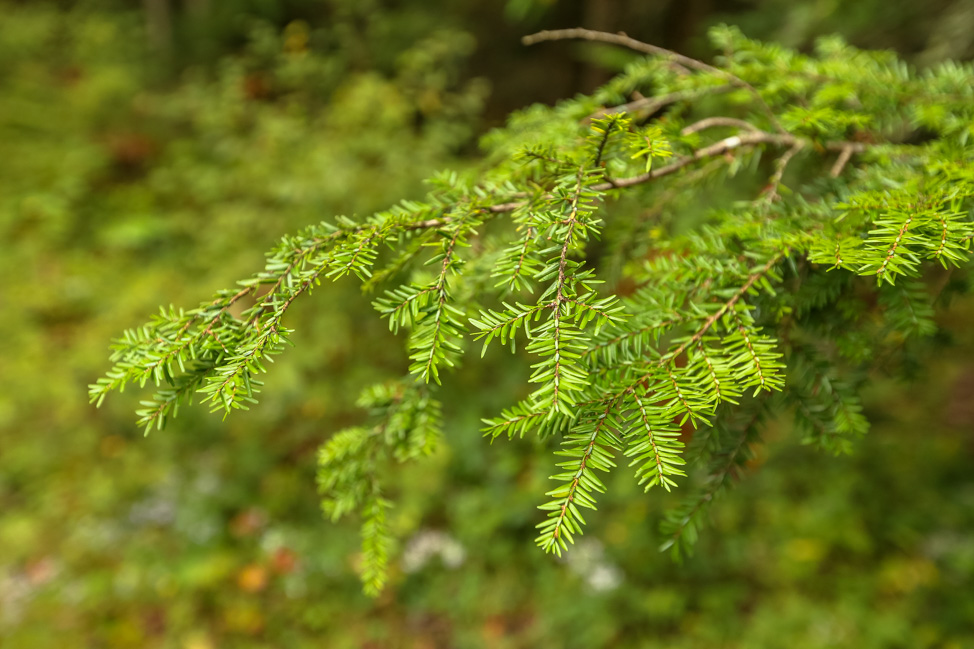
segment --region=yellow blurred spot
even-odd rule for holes
[[[481,629],[482,637],[488,644],[492,644],[503,638],[506,633],[504,619],[498,615],[492,615],[484,622]]]
[[[143,646],[144,640],[141,624],[139,620],[131,617],[119,621],[109,627],[108,634],[110,646],[128,647]]]
[[[880,573],[881,582],[886,590],[903,593],[908,593],[918,588],[932,584],[939,578],[939,572],[935,564],[925,558],[903,558],[886,561]]]
[[[785,548],[785,554],[791,559],[798,562],[816,562],[821,560],[825,553],[825,546],[819,541],[815,539],[803,538],[797,538],[789,541]]]
[[[260,632],[263,628],[265,620],[261,612],[257,607],[250,605],[232,605],[226,612],[224,618],[224,622],[228,630],[235,632],[240,632],[250,634],[255,634]]]
[[[215,649],[215,646],[206,633],[193,633],[187,637],[183,643],[183,649]]]
[[[262,591],[267,585],[268,578],[266,569],[262,566],[255,564],[250,564],[242,569],[238,574],[237,580],[239,588],[245,592],[254,593]]]
[[[290,22],[284,30],[284,51],[290,54],[301,54],[307,51],[309,40],[309,27],[307,23],[300,20]]]

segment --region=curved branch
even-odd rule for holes
[[[770,107],[751,84],[731,73],[698,60],[661,47],[645,43],[632,38],[622,32],[615,34],[580,28],[573,29],[547,30],[523,37],[521,42],[526,45],[532,45],[540,42],[571,39],[578,39],[603,42],[621,46],[635,51],[668,59],[688,68],[721,76],[734,85],[748,90],[755,98],[777,131],[787,135],[787,131],[781,124]]]
[[[700,120],[682,129],[680,134],[685,136],[694,133],[711,128],[720,127],[731,127],[753,132],[761,132],[759,129],[747,121],[735,118],[719,116],[715,116]]]
[[[667,106],[676,103],[700,98],[707,95],[725,93],[735,88],[733,83],[709,88],[673,92],[665,95],[649,97],[640,97],[625,104],[601,109],[588,116],[589,120],[602,116],[625,112],[630,113],[639,112],[650,115]]]
[[[768,203],[772,203],[779,198],[778,192],[786,169],[792,158],[804,148],[806,142],[798,140],[780,157],[776,160],[775,165],[776,169],[769,183],[768,189],[764,198]]]
[[[755,130],[729,137],[697,150],[693,154],[680,158],[669,164],[639,175],[620,179],[611,179],[590,188],[596,191],[603,191],[628,187],[644,183],[673,173],[699,160],[718,156],[741,147],[765,144],[799,149],[809,145],[816,146],[812,141],[787,134],[778,134]],[[829,151],[844,151],[861,152],[867,149],[866,144],[844,141],[834,141],[816,145]],[[790,159],[797,151],[786,156]]]
[[[855,151],[855,149],[850,142],[850,145],[842,148],[839,155],[830,171],[830,177],[835,178],[839,177]]]

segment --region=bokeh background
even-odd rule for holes
[[[335,525],[321,518],[314,483],[315,448],[335,429],[362,420],[354,397],[368,383],[404,374],[405,356],[354,282],[340,282],[301,302],[288,317],[297,348],[272,366],[260,406],[222,421],[202,408],[184,409],[167,430],[143,438],[132,415],[139,396],[134,388],[97,410],[87,404],[86,386],[107,368],[108,341],[167,303],[190,307],[261,266],[264,253],[281,235],[336,214],[361,215],[423,193],[422,179],[439,169],[477,165],[477,140],[513,109],[592,90],[631,58],[624,52],[574,42],[522,48],[518,37],[539,29],[578,26],[615,31],[707,58],[706,28],[721,21],[739,24],[747,35],[806,49],[819,34],[838,32],[860,47],[895,49],[915,65],[974,55],[974,2],[967,0],[226,0],[99,0],[60,2],[0,0],[0,646],[13,649],[129,647],[203,649],[227,647],[430,648],[475,647],[868,648],[974,648],[974,306],[960,299],[938,318],[943,329],[906,381],[877,371],[866,392],[873,429],[850,457],[831,458],[802,447],[784,422],[770,424],[746,480],[718,505],[695,556],[678,565],[659,552],[656,527],[668,498],[642,493],[622,471],[578,546],[562,562],[541,554],[531,544],[552,456],[532,441],[486,443],[478,422],[512,400],[524,375],[524,359],[497,357],[452,374],[445,389],[447,443],[426,465],[405,468],[393,481],[400,498],[392,523],[404,538],[386,593],[374,601],[360,594],[356,521]]]

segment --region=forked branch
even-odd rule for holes
[[[729,72],[671,50],[639,41],[621,32],[615,34],[581,28],[558,30],[547,30],[523,37],[522,41],[526,46],[546,41],[576,39],[603,42],[621,46],[639,52],[665,58],[690,69],[717,75],[728,80],[731,84],[748,90],[754,97],[777,131],[783,134],[788,133],[756,88],[741,78]]]

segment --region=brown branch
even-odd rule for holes
[[[680,158],[669,164],[632,177],[612,180],[592,186],[592,189],[598,191],[634,186],[664,176],[669,175],[701,159],[717,156],[740,147],[762,144],[790,145],[796,139],[792,136],[782,136],[760,131],[760,132],[737,135],[726,138],[706,147],[697,150],[691,155]]]
[[[779,196],[778,191],[787,166],[794,156],[804,148],[805,142],[801,140],[797,140],[782,156],[777,159],[775,165],[776,169],[769,183],[768,189],[764,199],[769,203],[773,203]]]
[[[522,37],[522,43],[528,46],[547,41],[578,39],[603,42],[613,44],[646,54],[657,56],[674,61],[687,68],[710,72],[720,71],[705,63],[670,50],[636,40],[621,32],[616,34],[582,28],[572,28],[574,29],[546,30]]]
[[[623,112],[630,113],[640,112],[650,115],[669,105],[688,100],[696,99],[705,95],[727,92],[734,89],[734,85],[729,84],[705,89],[678,91],[657,97],[640,97],[625,104],[601,109],[589,115],[586,119],[590,120],[601,116],[614,114]]]
[[[747,121],[735,118],[719,116],[716,116],[702,119],[688,126],[681,130],[681,135],[685,136],[694,133],[711,128],[718,127],[729,127],[736,128],[752,132],[761,132],[759,129]]]
[[[855,151],[855,149],[851,142],[850,145],[842,148],[838,157],[837,158],[830,171],[830,176],[833,178],[838,178]]]
[[[576,39],[604,42],[628,48],[635,51],[668,59],[688,68],[719,75],[734,85],[748,90],[756,99],[777,131],[783,134],[787,133],[771,109],[754,87],[744,80],[731,73],[698,60],[661,47],[645,43],[632,38],[621,32],[614,34],[581,28],[552,30],[542,31],[522,38],[522,44],[531,45],[545,41]]]
[[[759,130],[745,121],[727,117],[716,116],[710,118],[706,118],[685,128],[684,134],[719,126],[735,126],[748,131],[724,139],[695,151],[691,155],[680,158],[669,164],[639,175],[620,179],[610,179],[589,188],[595,191],[605,191],[613,189],[630,187],[672,174],[696,161],[717,156],[742,147],[766,144],[802,148],[806,146],[841,153],[848,151],[850,155],[868,150],[869,144],[847,141],[834,141],[819,143],[789,134],[777,134]],[[495,214],[510,212],[527,205],[528,201],[516,200],[483,207],[485,211]],[[412,230],[439,227],[450,222],[450,217],[439,219],[432,219],[407,226],[404,229]],[[507,195],[514,198],[527,197],[527,192]],[[797,151],[789,155],[785,153],[789,160]],[[357,228],[346,232],[354,232],[363,228]]]
[[[816,146],[831,151],[841,151],[851,147],[856,152],[866,150],[865,144],[845,141],[838,141],[816,144],[811,141],[788,134],[776,134],[763,131],[753,131],[729,137],[697,150],[693,154],[680,158],[669,164],[639,175],[620,179],[611,179],[590,188],[596,191],[604,191],[617,188],[624,188],[644,183],[676,172],[692,163],[706,158],[715,157],[742,147],[764,144],[792,147]]]
[[[504,213],[513,211],[527,204],[527,201],[514,201],[495,205],[484,208],[493,213]]]

